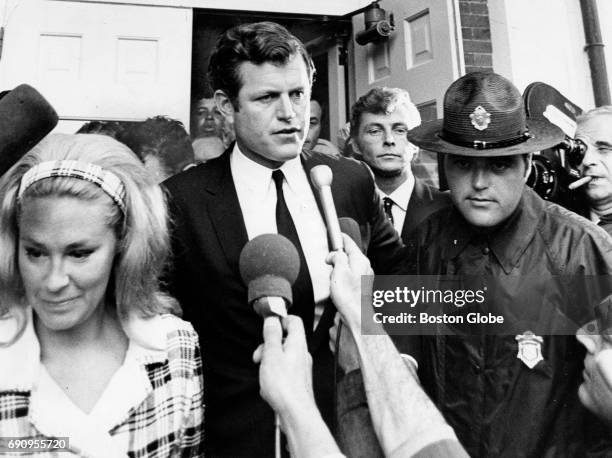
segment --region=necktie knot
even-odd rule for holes
[[[390,222],[393,224],[394,220],[393,222],[392,208],[394,204],[394,201],[390,198],[385,196],[382,200],[383,200],[383,207],[386,215]]]
[[[280,189],[281,191],[284,179],[284,175],[282,171],[283,170],[277,169],[272,172],[272,178],[275,184],[276,189],[278,194]]]

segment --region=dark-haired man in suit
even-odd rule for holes
[[[259,394],[258,369],[252,360],[252,353],[262,341],[262,320],[247,302],[247,290],[240,277],[238,266],[239,255],[247,241],[263,233],[281,233],[292,240],[300,253],[301,269],[293,289],[293,305],[290,311],[303,319],[314,364],[314,388],[319,407],[329,424],[333,407],[333,365],[326,339],[336,311],[329,302],[330,267],[324,263],[329,250],[326,232],[318,201],[308,179],[310,169],[319,164],[329,165],[334,173],[332,191],[339,217],[351,217],[359,224],[365,248],[374,268],[382,273],[390,273],[403,255],[401,242],[385,216],[371,176],[365,165],[355,161],[302,150],[309,123],[309,104],[314,68],[303,44],[280,25],[268,22],[235,26],[220,37],[210,59],[209,75],[219,109],[234,120],[236,142],[220,157],[182,173],[166,182],[175,223],[173,236],[174,264],[169,275],[170,292],[180,300],[186,318],[192,322],[199,334],[204,358],[207,456],[271,456],[273,452],[274,415]]]
[[[412,161],[418,151],[417,147],[408,141],[407,132],[421,123],[420,115],[416,107],[411,101],[408,92],[400,88],[374,87],[356,101],[351,110],[350,137],[356,157],[366,162],[373,172],[383,201],[386,214],[406,244],[411,231],[432,212],[451,204],[447,193],[443,193],[414,176],[411,167]]]

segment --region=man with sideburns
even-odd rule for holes
[[[328,165],[333,171],[332,191],[338,215],[353,218],[359,225],[364,248],[375,270],[391,274],[405,255],[399,238],[385,216],[370,173],[365,165],[355,161],[302,150],[308,127],[310,99],[314,68],[303,44],[283,27],[270,21],[236,26],[221,35],[210,58],[209,76],[218,108],[234,121],[236,140],[223,155],[180,174],[166,182],[174,222],[173,243],[173,263],[168,276],[169,290],[182,304],[185,318],[193,323],[199,335],[203,354],[206,414],[205,431],[207,456],[269,456],[273,454],[274,414],[259,394],[258,367],[252,360],[253,352],[262,341],[262,320],[247,301],[247,289],[240,277],[238,261],[241,250],[248,241],[263,233],[280,233],[294,242],[300,256],[300,271],[293,287],[293,304],[289,312],[301,317],[305,325],[308,348],[313,359],[314,389],[318,406],[329,425],[333,409],[333,358],[326,341],[336,311],[329,299],[331,267],[324,262],[330,249],[318,198],[308,178],[311,168],[321,164]]]
[[[531,153],[554,146],[564,139],[562,131],[550,123],[527,118],[521,95],[511,82],[497,74],[476,72],[468,74],[454,82],[445,93],[443,119],[422,124],[408,133],[408,139],[419,147],[440,153],[453,206],[433,214],[415,230],[416,246],[408,260],[414,272],[426,275],[476,277],[488,286],[487,301],[474,309],[483,312],[499,312],[505,320],[503,329],[482,325],[471,328],[459,326],[438,327],[432,334],[420,337],[419,375],[425,389],[441,411],[470,456],[587,456],[591,450],[601,450],[604,435],[598,422],[580,404],[577,391],[582,379],[584,352],[573,335],[577,328],[593,318],[593,307],[598,301],[597,291],[589,287],[589,276],[598,276],[609,289],[609,276],[612,272],[612,242],[602,229],[560,206],[543,200],[525,184],[531,164]]]

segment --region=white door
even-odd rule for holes
[[[3,20],[5,27],[4,47],[0,63],[0,89],[8,89],[25,82],[34,86],[51,102],[60,116],[59,131],[73,132],[86,120],[140,120],[157,115],[166,115],[189,124],[191,61],[192,9],[186,8],[78,1],[30,0],[5,0]]]

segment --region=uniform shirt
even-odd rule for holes
[[[605,281],[612,275],[612,241],[603,230],[581,217],[555,204],[544,201],[527,187],[515,212],[492,233],[484,233],[469,224],[455,208],[443,209],[435,213],[416,229],[417,248],[409,259],[417,273],[427,275],[473,275],[495,282],[494,294],[486,303],[489,310],[492,305],[501,310],[514,332],[501,333],[494,330],[461,334],[460,327],[452,327],[456,332],[422,337],[419,375],[424,388],[442,412],[471,456],[585,456],[588,450],[602,445],[605,435],[600,424],[580,403],[577,394],[581,382],[585,352],[574,336],[575,328],[593,318],[592,305],[600,299],[587,287],[589,275]],[[518,357],[522,351],[517,337],[530,331],[543,340],[536,348],[543,358],[530,368]]]
[[[331,267],[324,261],[329,252],[326,227],[317,205],[313,192],[301,163],[299,156],[284,163],[280,168],[284,173],[283,192],[287,206],[290,212],[300,240],[312,282],[315,304],[314,326],[316,327],[322,313],[325,302],[329,299]],[[249,240],[266,233],[277,233],[275,210],[276,206],[276,190],[272,177],[272,169],[263,166],[246,157],[235,144],[230,161],[232,175]]]
[[[86,414],[74,404],[48,373],[40,360],[40,346],[33,327],[31,310],[29,310],[25,332],[10,346],[0,348],[0,437],[21,437],[29,439],[46,439],[56,437],[68,437],[70,449],[66,452],[52,452],[35,455],[48,457],[85,456],[90,458],[125,457],[161,458],[170,456],[201,457],[203,452],[203,394],[201,362],[197,336],[191,325],[172,315],[163,315],[147,320],[133,318],[125,328],[129,338],[129,345],[123,364],[115,373],[91,412]]]

